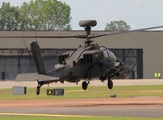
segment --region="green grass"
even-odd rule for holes
[[[0,116],[0,120],[55,120],[53,119],[58,120],[89,120],[87,119],[92,120],[163,120],[163,118],[142,118],[126,117],[109,117],[105,116],[107,117],[103,116],[92,116],[88,117],[90,116],[86,117],[52,117],[36,116]]]
[[[50,88],[41,88],[41,94],[37,96],[35,92],[36,88],[27,88],[27,94],[25,95],[13,95],[12,93],[12,89],[0,89],[0,100],[8,100],[27,99],[25,100],[32,99],[74,99],[93,98],[109,98],[111,94],[116,94],[117,96],[117,98],[127,98],[145,96],[149,96],[153,97],[155,96],[159,97],[163,97],[163,85],[138,85],[134,86],[116,86],[111,90],[110,90],[105,86],[89,86],[87,90],[85,91],[81,89],[82,88],[78,86],[76,87],[63,87],[65,91],[65,92],[64,96],[47,96],[46,94],[46,90]]]
[[[163,97],[163,85],[139,85],[134,86],[116,86],[111,90],[110,90],[105,86],[96,87],[94,86],[89,86],[87,90],[85,91],[80,88],[82,87],[63,87],[65,91],[65,95],[63,96],[47,96],[46,94],[46,90],[50,88],[41,88],[41,93],[38,97],[35,93],[36,88],[27,88],[27,94],[25,95],[13,95],[12,93],[12,89],[0,89],[0,100],[14,100],[27,99],[25,100],[34,99],[74,99],[93,98],[109,98],[111,94],[116,94],[118,98],[127,98],[145,96],[151,96],[151,97],[155,96],[159,97]],[[85,116],[81,117],[75,116],[50,116],[43,116],[31,115],[33,116],[25,115],[0,115],[0,120],[55,120],[53,119],[62,120],[87,120],[109,120],[107,119],[112,120],[163,120],[163,118],[141,118],[127,117],[123,117],[97,116]]]

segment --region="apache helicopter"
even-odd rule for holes
[[[58,56],[58,63],[59,64],[55,65],[55,68],[47,72],[44,65],[41,55],[39,46],[37,41],[34,41],[30,44],[31,48],[27,50],[32,52],[33,57],[38,73],[28,73],[18,74],[16,79],[24,79],[31,78],[38,81],[38,85],[36,90],[36,94],[39,95],[40,93],[40,89],[42,85],[47,84],[54,82],[59,82],[64,83],[64,81],[75,83],[77,83],[81,80],[83,80],[82,85],[83,90],[86,90],[92,78],[97,78],[102,82],[106,80],[108,84],[107,85],[109,89],[113,89],[113,84],[112,79],[117,78],[129,72],[129,68],[125,67],[123,63],[119,61],[118,60],[114,54],[104,46],[100,46],[99,44],[94,44],[92,39],[97,37],[113,35],[126,33],[138,31],[142,30],[153,29],[163,27],[163,26],[162,26],[140,29],[129,31],[121,32],[123,31],[113,32],[103,33],[101,34],[91,35],[91,27],[95,27],[97,23],[96,20],[83,20],[79,22],[79,26],[84,27],[86,33],[85,35],[67,36],[0,36],[0,38],[80,38],[85,39],[84,44],[82,47],[81,45],[74,51],[66,52],[59,55]]]

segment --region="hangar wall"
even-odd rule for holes
[[[163,31],[138,31],[140,32],[135,32],[123,34],[108,36],[96,38],[94,41],[98,43],[103,46],[106,46],[107,48],[116,49],[142,49],[143,59],[143,64],[142,62],[143,68],[143,78],[147,78],[151,79],[154,78],[154,73],[156,72],[160,72],[162,76],[163,74],[163,67],[162,60],[163,62],[163,57],[161,53],[163,50],[163,39],[162,41],[163,35]],[[83,44],[83,40],[81,39],[75,39],[71,38],[73,39],[37,39],[41,48],[46,49],[54,48],[57,49],[62,49],[60,48],[67,49],[74,49],[81,44]],[[47,36],[52,35],[79,35],[84,34],[84,31],[33,31],[0,31],[0,36],[15,36],[13,35],[26,36],[31,35],[36,36],[43,35]],[[34,40],[34,39],[21,38],[17,39],[4,39],[0,38],[0,49],[24,49],[24,48],[29,46],[30,42]],[[94,31],[91,33],[95,34],[102,33],[105,31]],[[0,54],[4,54],[2,51]]]
[[[144,71],[143,69],[144,73],[144,78],[152,78],[154,77],[154,73],[157,72],[161,73],[162,77],[163,75],[163,54],[162,56],[163,48],[163,32],[143,32],[143,52],[144,60],[143,58]]]

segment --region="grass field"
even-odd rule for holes
[[[0,116],[0,120],[89,120],[87,119],[92,120],[163,120],[163,118],[141,118],[125,117],[107,117],[103,116],[99,117],[95,116],[85,117],[46,117],[38,116],[40,117],[36,116]]]
[[[27,94],[25,95],[13,95],[12,93],[12,89],[0,89],[0,100],[5,100],[28,99],[55,99],[74,99],[93,98],[109,98],[111,94],[116,94],[117,96],[117,98],[124,98],[139,97],[144,96],[159,97],[163,97],[163,86],[161,85],[138,85],[135,86],[116,86],[111,90],[110,90],[105,86],[101,86],[97,87],[93,86],[89,86],[89,88],[85,91],[80,88],[82,87],[64,87],[65,92],[64,95],[65,96],[47,96],[47,94],[46,93],[48,88],[41,88],[41,94],[37,96],[35,92],[36,88],[27,88]]]
[[[161,85],[138,85],[134,86],[116,86],[111,90],[110,90],[105,86],[96,87],[94,86],[89,86],[89,88],[85,91],[80,88],[82,87],[64,87],[65,92],[64,96],[47,96],[46,94],[46,90],[50,88],[43,88],[41,89],[41,93],[38,97],[35,93],[36,88],[27,88],[27,94],[25,95],[13,95],[12,93],[12,89],[0,89],[0,100],[18,100],[23,99],[21,100],[40,99],[74,99],[93,98],[109,98],[111,94],[116,94],[118,98],[128,98],[145,96],[152,97],[163,97],[163,86]],[[62,120],[77,120],[75,119],[82,120],[107,120],[153,120],[163,120],[163,118],[139,118],[127,117],[123,117],[97,116],[79,116],[81,117],[75,116],[58,116],[54,115],[50,116],[39,116],[35,115],[31,116],[27,115],[0,115],[0,120],[55,120],[53,119]]]

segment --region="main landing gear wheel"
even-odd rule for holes
[[[108,88],[111,89],[113,88],[113,84],[112,80],[108,80]]]
[[[82,89],[85,90],[87,89],[88,84],[85,80],[82,84]]]

